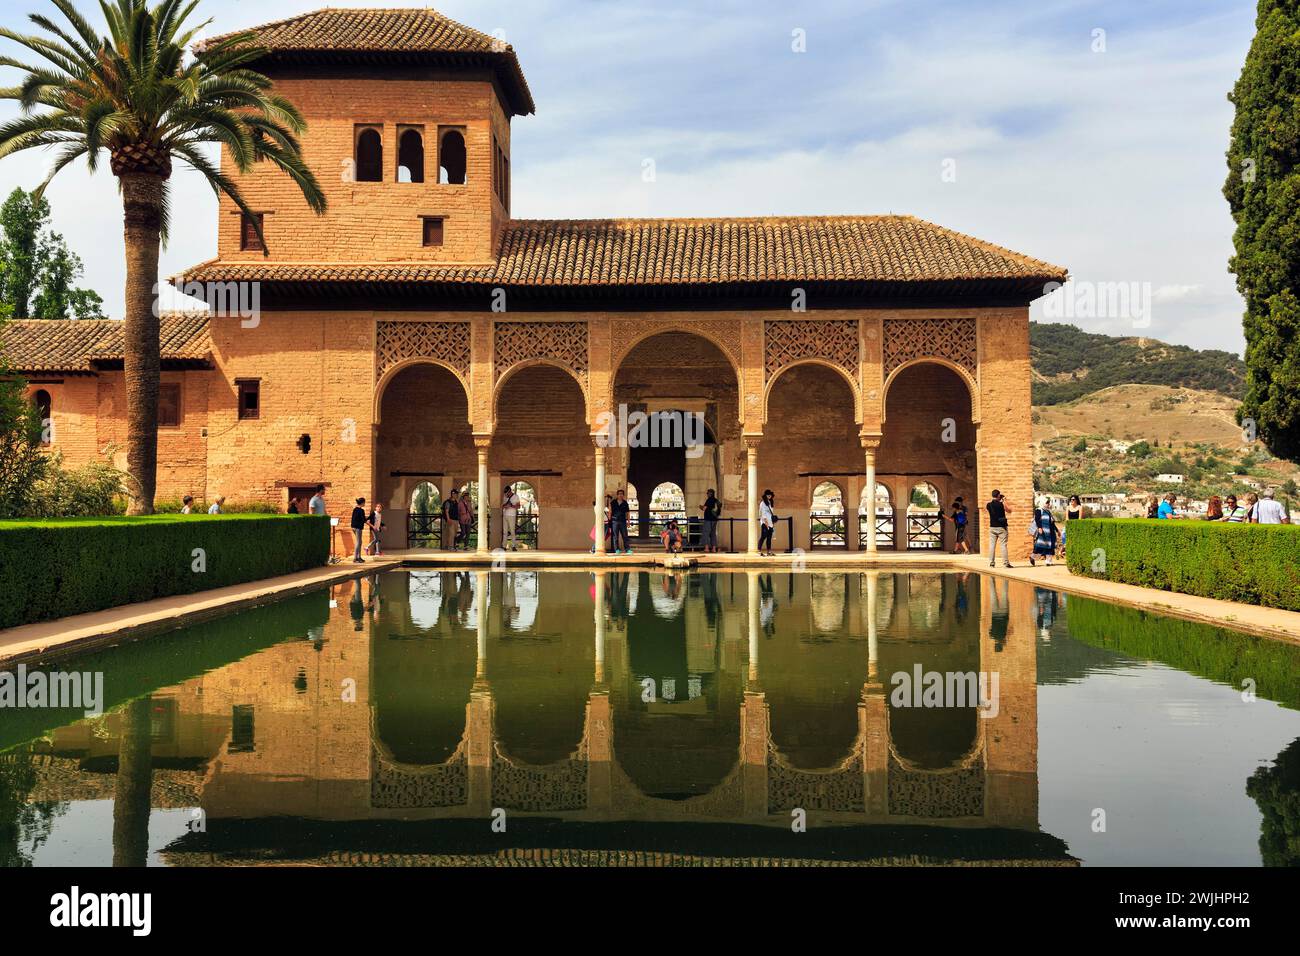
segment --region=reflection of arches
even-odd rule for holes
[[[463,134],[458,130],[450,129],[442,132],[439,146],[440,184],[466,184],[467,164],[466,146]]]
[[[412,128],[404,130],[399,138],[398,157],[398,182],[424,183],[424,155],[423,136],[419,130]],[[404,179],[402,173],[403,169],[406,174]]]
[[[791,362],[781,368],[769,379],[764,388],[762,407],[762,421],[767,424],[769,399],[775,383],[793,369],[810,365],[825,368],[837,373],[847,386],[852,397],[854,422],[860,424],[863,418],[860,390],[857,381],[840,365],[818,358],[808,358]]]
[[[365,127],[357,133],[355,145],[355,159],[356,181],[361,182],[382,182],[383,163],[382,158],[383,149],[380,134],[375,128]]]

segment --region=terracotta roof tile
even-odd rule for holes
[[[342,263],[208,262],[185,274],[185,280],[218,281],[463,283],[534,287],[738,284],[772,282],[912,283],[978,280],[1065,281],[1067,270],[908,216],[887,216],[592,220],[512,220],[504,229],[497,262],[477,265],[440,265],[425,263]]]
[[[0,325],[0,347],[9,366],[20,373],[61,372],[94,372],[97,363],[119,361],[124,357],[123,323],[118,320],[13,320]],[[211,349],[207,315],[202,313],[164,315],[159,322],[162,357],[164,361],[208,360]]]
[[[511,45],[451,19],[433,9],[406,8],[390,9],[327,8],[212,38],[207,45],[238,33],[250,32],[273,59],[292,60],[339,59],[359,56],[374,57],[440,58],[452,62],[478,63],[495,66],[515,103],[517,113],[534,113],[535,107],[516,54]]]

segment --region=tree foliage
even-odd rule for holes
[[[1243,324],[1246,341],[1247,384],[1239,419],[1254,421],[1258,435],[1278,457],[1300,461],[1300,0],[1259,0],[1255,35],[1240,76],[1229,98],[1236,110],[1227,157],[1228,171],[1224,192],[1237,225],[1230,268],[1247,303]]]
[[[82,260],[68,248],[62,236],[49,230],[50,208],[47,200],[16,187],[0,208],[0,301],[10,306],[14,318],[103,318],[101,297],[94,291],[76,286],[83,273]]]

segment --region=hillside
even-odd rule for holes
[[[1058,405],[1118,385],[1140,384],[1178,387],[1218,393],[1239,400],[1244,391],[1245,367],[1241,359],[1231,353],[1217,350],[1199,350],[1140,337],[1117,337],[1085,332],[1072,325],[1030,323],[1030,338],[1034,377],[1032,397],[1036,406]]]

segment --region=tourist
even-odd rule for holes
[[[614,548],[613,540],[613,525],[612,518],[613,496],[606,494],[602,510],[603,526],[603,533],[607,552]]]
[[[351,514],[350,527],[354,537],[354,563],[365,563],[362,554],[363,544],[367,522],[367,514],[365,510],[365,497],[358,497],[355,502],[355,506]]]
[[[1246,497],[1246,502],[1245,506],[1247,512],[1246,523],[1258,523],[1258,496],[1254,493],[1248,493]]]
[[[663,541],[666,553],[680,553],[682,549],[682,535],[678,523],[676,519],[670,519],[666,526],[661,536]]]
[[[774,556],[772,545],[774,531],[777,518],[774,508],[774,493],[770,488],[763,492],[760,504],[760,531],[758,549],[759,553],[768,556]]]
[[[990,554],[989,567],[995,567],[998,547],[1000,543],[1004,564],[1008,568],[1013,567],[1009,561],[1008,538],[1008,517],[1013,510],[999,490],[995,489],[992,493],[992,499],[985,505],[989,516]]]
[[[218,496],[208,510],[208,515],[218,515],[222,514],[222,507],[225,501],[225,496]]]
[[[315,488],[315,493],[309,500],[309,513],[313,515],[326,515],[325,490],[325,485],[320,484]]]
[[[951,519],[954,526],[954,546],[952,554],[969,553],[969,548],[966,538],[968,523],[968,510],[961,495],[954,499],[952,506]]]
[[[193,513],[193,497],[190,495],[185,495],[182,500],[182,506],[180,512],[182,514],[188,515]]]
[[[458,543],[463,543],[466,551],[470,550],[470,538],[474,528],[475,521],[474,502],[467,487],[460,495],[458,504],[459,524],[459,534]]]
[[[1050,509],[1046,508],[1035,508],[1033,520],[1029,530],[1033,540],[1033,548],[1029,559],[1032,567],[1036,565],[1036,557],[1043,557],[1047,566],[1051,566],[1057,547],[1058,529]]]
[[[1261,524],[1277,525],[1290,523],[1288,514],[1282,504],[1275,500],[1275,494],[1273,490],[1265,490],[1256,506],[1255,513],[1255,522]]]
[[[1184,517],[1176,510],[1176,495],[1171,492],[1166,494],[1157,509],[1157,519],[1176,519]]]
[[[383,509],[381,503],[376,501],[370,511],[367,522],[370,534],[370,543],[367,551],[376,556],[381,555],[381,533],[384,527],[383,518]]]
[[[1071,495],[1067,502],[1064,524],[1061,528],[1059,554],[1064,560],[1065,552],[1065,544],[1069,521],[1078,520],[1082,517],[1082,508],[1081,501],[1078,495]]]
[[[1223,522],[1234,523],[1244,523],[1248,516],[1248,509],[1238,504],[1238,499],[1236,495],[1228,494],[1225,499],[1224,515],[1218,520]]]
[[[286,514],[296,515],[300,513],[299,506],[299,498],[291,496],[289,500]]]
[[[709,488],[706,494],[706,500],[700,507],[703,514],[703,548],[706,553],[718,552],[717,527],[722,511],[722,503],[716,496],[715,489]]]
[[[615,498],[611,506],[610,517],[612,526],[613,554],[631,554],[628,533],[628,518],[630,511],[630,505],[626,499],[625,490],[620,488],[616,492]]]
[[[1155,496],[1148,497],[1146,517],[1149,519],[1157,519],[1159,515],[1160,499]]]
[[[448,498],[443,504],[442,509],[443,522],[442,545],[444,549],[458,550],[460,534],[458,490],[452,489]]]
[[[502,515],[503,531],[502,546],[512,551],[517,551],[517,518],[520,500],[513,486],[507,486],[502,492]]]
[[[1218,521],[1223,519],[1223,512],[1222,499],[1217,495],[1213,495],[1208,499],[1207,506],[1207,512],[1204,520],[1213,521]]]

